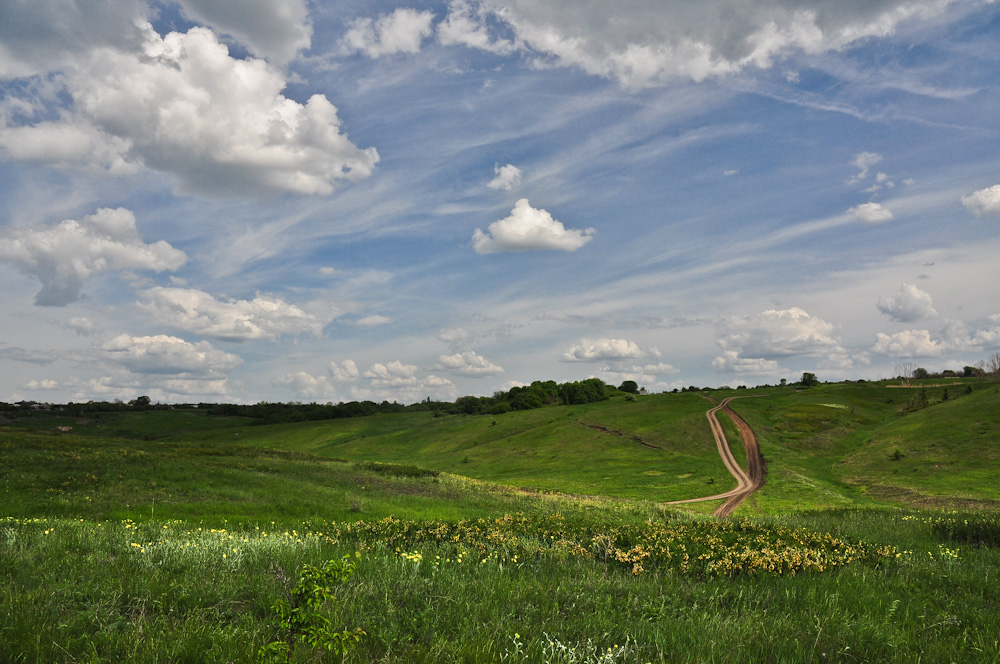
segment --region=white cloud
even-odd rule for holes
[[[948,350],[947,346],[938,340],[932,339],[929,330],[906,330],[889,335],[882,333],[876,333],[876,342],[872,349],[874,353],[891,357],[936,357],[942,355]]]
[[[50,379],[44,379],[40,380],[31,380],[22,387],[25,389],[34,391],[41,390],[55,390],[60,387],[57,381]]]
[[[351,359],[347,359],[340,364],[332,361],[327,369],[335,381],[342,382],[350,382],[360,378],[360,373],[355,362]]]
[[[913,284],[904,283],[897,292],[880,298],[877,304],[877,308],[893,320],[899,322],[913,322],[925,318],[937,317],[938,313],[934,308],[932,299],[930,295]]]
[[[301,398],[312,400],[336,400],[336,390],[327,377],[323,376],[313,376],[303,371],[299,371],[294,373],[283,375],[274,380],[275,384],[287,388]]]
[[[392,323],[394,319],[376,314],[364,317],[356,321],[356,325],[364,327],[374,327]]]
[[[431,35],[433,31],[431,25],[434,15],[428,11],[421,12],[410,8],[398,8],[393,13],[379,16],[376,20],[361,18],[352,22],[350,28],[340,42],[341,52],[345,54],[360,52],[371,58],[400,53],[419,53],[423,39]]]
[[[613,78],[630,87],[660,84],[678,76],[697,80],[733,73],[750,66],[766,68],[793,50],[813,54],[838,49],[869,36],[884,36],[909,17],[940,14],[950,2],[937,0],[894,0],[846,5],[829,1],[804,5],[773,0],[746,3],[741,0],[721,0],[679,4],[650,0],[633,0],[624,3],[605,0],[583,3],[568,0],[541,2],[534,0],[505,0],[500,7],[490,2],[460,3],[460,9],[467,5],[483,9],[479,12],[454,12],[465,21],[456,34],[473,35],[488,47],[493,43],[484,36],[488,22],[502,22],[515,33],[513,41],[564,66],[578,67],[591,74]],[[451,38],[457,42],[478,46],[470,39]]]
[[[885,222],[893,219],[892,211],[878,203],[870,202],[849,208],[848,212],[854,214],[856,218],[864,222],[873,224]]]
[[[980,346],[990,348],[1000,346],[1000,314],[995,314],[988,317],[989,323],[988,327],[976,331],[971,340],[971,343],[976,346]]]
[[[133,213],[123,208],[113,209],[102,208],[80,220],[67,220],[58,224],[21,228],[10,228],[0,231],[0,259],[39,279],[43,285],[35,299],[36,305],[63,306],[78,299],[85,281],[92,275],[110,270],[134,269],[159,271],[179,269],[186,261],[186,255],[163,241],[148,245],[139,238]]]
[[[753,317],[731,317],[719,323],[717,343],[723,350],[723,354],[713,359],[711,366],[715,371],[746,373],[772,373],[783,370],[774,358],[801,356],[822,367],[842,367],[868,363],[861,353],[853,355],[843,347],[835,336],[835,326],[796,307],[784,310],[767,310]]]
[[[471,377],[496,376],[504,373],[504,369],[472,351],[450,355],[441,355],[435,367],[436,369],[455,373],[462,376]]]
[[[311,41],[312,29],[308,19],[309,10],[304,0],[180,0],[181,9],[188,17],[235,38],[257,56],[266,58],[278,64],[283,64],[293,59],[299,51],[308,47]]]
[[[572,252],[582,247],[592,239],[594,229],[579,230],[567,229],[547,211],[531,207],[527,199],[520,199],[513,208],[510,216],[490,224],[486,233],[479,229],[475,231],[472,240],[477,253],[484,254],[506,251],[539,250],[560,250]]]
[[[651,358],[659,358],[661,354],[655,347],[643,349],[631,340],[606,338],[592,341],[583,340],[578,344],[571,346],[562,356],[562,361],[612,361]]]
[[[739,350],[743,356],[768,358],[798,355],[817,356],[829,353],[841,353],[845,351],[834,336],[834,325],[797,307],[784,310],[767,310],[755,316],[731,317],[720,322],[717,342],[724,350]]]
[[[176,337],[164,335],[134,337],[127,334],[121,334],[103,345],[101,349],[107,358],[134,373],[143,374],[169,374],[199,377],[213,377],[217,378],[242,364],[242,360],[238,356],[216,349],[208,342],[204,341],[193,344]]]
[[[871,167],[878,164],[883,160],[883,156],[877,153],[869,152],[862,152],[856,155],[855,159],[851,163],[860,171],[848,180],[848,184],[857,184],[868,178]]]
[[[466,0],[452,0],[449,4],[449,12],[445,19],[438,24],[437,29],[438,41],[443,45],[462,45],[498,54],[507,54],[515,50],[516,46],[512,40],[490,36],[486,23],[494,12],[480,3],[474,6]]]
[[[641,386],[653,391],[668,389],[666,383],[659,381],[659,376],[676,374],[680,371],[671,365],[662,362],[657,364],[639,365],[626,365],[622,363],[609,364],[600,370],[606,381],[617,385],[626,380],[633,380]]]
[[[175,288],[157,287],[140,293],[146,301],[137,305],[152,315],[160,322],[175,328],[208,337],[232,341],[241,341],[261,339],[276,339],[281,336],[309,333],[319,336],[328,320],[324,320],[280,299],[259,295],[252,300],[221,301],[200,290]]]
[[[66,327],[73,330],[80,335],[88,335],[94,332],[95,328],[94,323],[85,317],[71,317],[65,324]]]
[[[350,398],[356,400],[392,400],[411,403],[429,396],[437,398],[447,398],[454,395],[456,386],[448,379],[431,374],[422,377],[418,375],[418,366],[405,364],[398,360],[386,363],[375,363],[362,373],[353,360],[346,360],[341,363],[331,362],[328,368],[330,379],[302,374],[292,374],[282,377],[284,384],[307,394],[313,389],[318,397],[321,393],[332,399],[334,381],[349,386]],[[330,387],[329,392],[324,392],[328,383]]]
[[[508,164],[503,166],[495,165],[494,171],[497,176],[487,184],[487,187],[494,190],[504,190],[508,191],[520,185],[522,178],[522,172],[518,167]]]
[[[770,374],[781,370],[777,361],[761,358],[744,358],[736,351],[724,351],[722,355],[714,358],[711,363],[711,368],[716,371],[726,373]]]
[[[976,351],[1000,346],[1000,314],[988,316],[986,325],[970,334],[968,327],[964,322],[951,319],[945,320],[937,339],[933,337],[930,331],[925,329],[907,330],[892,334],[876,333],[876,342],[871,350],[875,353],[892,357],[938,357],[949,353],[965,351]]]
[[[418,367],[414,365],[407,365],[398,360],[386,364],[376,363],[363,373],[361,377],[371,380],[373,385],[377,387],[389,387],[414,386],[418,384],[416,374]]]
[[[978,217],[985,216],[990,216],[1000,218],[1000,184],[978,190],[967,196],[964,196],[961,200],[963,205],[973,214]]]
[[[67,65],[60,78],[72,103],[72,110],[62,110],[60,119],[21,125],[0,124],[0,150],[10,158],[60,163],[76,162],[117,172],[143,166],[175,175],[179,192],[213,195],[263,195],[275,193],[330,194],[339,180],[359,181],[370,175],[379,159],[375,148],[359,149],[341,132],[337,109],[322,95],[314,95],[303,105],[280,94],[288,82],[280,70],[259,59],[233,59],[214,33],[204,27],[160,37],[145,23],[140,44],[120,44],[121,48],[97,48],[79,54],[74,64]]]

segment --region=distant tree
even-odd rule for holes
[[[454,410],[457,412],[467,414],[477,414],[482,412],[482,404],[480,399],[474,396],[464,396],[457,399],[454,404]]]
[[[904,363],[897,364],[895,368],[896,378],[900,380],[902,385],[909,386],[913,378],[913,374],[917,367],[911,362],[902,362]]]
[[[926,369],[921,367],[917,367],[917,368],[913,370],[913,378],[918,380],[921,379],[926,379],[930,377],[929,373]]]
[[[784,387],[787,383],[787,379],[783,378],[780,381],[780,386]]]
[[[977,376],[977,368],[973,366],[964,366],[963,369],[963,377],[973,377]]]
[[[819,384],[819,380],[815,374],[810,372],[804,372],[802,376],[801,383],[802,387],[810,387]]]
[[[129,402],[129,406],[136,410],[146,410],[150,408],[151,402],[150,397],[143,395]]]
[[[1000,379],[1000,352],[995,352],[987,359],[985,369],[993,379]]]
[[[639,390],[639,386],[635,381],[631,380],[625,380],[618,388],[618,390],[629,394],[637,394]]]

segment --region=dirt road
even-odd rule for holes
[[[727,517],[745,500],[753,493],[763,486],[766,473],[766,465],[760,452],[757,437],[747,423],[727,405],[734,397],[729,397],[706,413],[721,459],[737,482],[737,487],[727,492],[704,497],[674,501],[667,504],[679,504],[724,499],[723,503],[712,513],[714,517]],[[719,411],[730,417],[739,431],[743,440],[747,461],[747,470],[743,469],[734,457],[717,416]]]

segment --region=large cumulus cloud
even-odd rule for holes
[[[826,368],[846,368],[852,366],[856,360],[863,363],[863,357],[854,358],[840,343],[834,325],[797,307],[782,310],[766,310],[754,316],[735,316],[724,319],[718,325],[717,343],[724,352],[712,360],[711,366],[715,371],[754,374],[764,374],[776,372],[780,369],[778,362],[780,358],[799,357],[808,358],[818,366]]]
[[[612,78],[633,87],[659,84],[677,76],[697,80],[734,73],[748,67],[768,67],[792,50],[811,54],[838,49],[866,37],[887,35],[908,18],[938,14],[951,4],[948,0],[882,0],[848,3],[826,0],[808,2],[720,0],[693,2],[653,0],[597,0],[589,2],[570,0],[506,0],[455,3],[441,30],[442,41],[497,50],[497,44],[515,44],[561,65],[577,67],[589,73]],[[514,33],[510,40],[490,35],[490,21]]]
[[[134,214],[125,208],[112,209],[103,208],[80,220],[65,220],[58,224],[0,230],[0,259],[39,279],[43,286],[34,299],[36,304],[46,306],[63,306],[79,299],[84,282],[93,275],[110,270],[132,269],[160,271],[178,269],[187,261],[186,255],[162,240],[152,244],[144,243],[138,234]]]
[[[145,167],[172,174],[180,192],[207,195],[264,195],[276,193],[330,194],[341,181],[359,181],[369,176],[380,158],[374,148],[360,149],[343,134],[337,108],[323,95],[313,95],[303,104],[283,95],[288,80],[281,70],[260,58],[235,59],[213,31],[202,27],[160,36],[135,8],[130,23],[121,27],[119,40],[111,34],[83,40],[64,58],[27,54],[6,67],[9,74],[32,73],[52,75],[7,106],[16,110],[0,114],[0,157],[102,168],[118,174]],[[40,33],[41,39],[55,41],[78,35],[71,26],[51,34]],[[10,51],[19,48],[17,39],[4,32],[0,46]]]

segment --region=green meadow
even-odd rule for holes
[[[290,662],[1000,662],[1000,434],[1000,391],[996,383],[944,378],[905,388],[882,382],[655,395],[488,415],[412,413],[270,425],[185,409],[70,415],[55,411],[0,423],[0,662],[261,662],[261,647],[288,637],[275,610],[304,569],[348,556],[357,566],[315,611],[336,630],[364,630],[358,643],[341,655],[294,640]],[[727,520],[706,516],[719,502],[669,505],[669,501],[718,493],[734,486],[719,459],[704,413],[724,396],[741,396],[730,405],[755,429],[768,465],[767,484]],[[722,419],[736,458],[744,458],[732,424]]]

